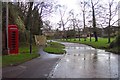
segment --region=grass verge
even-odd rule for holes
[[[79,39],[73,40],[75,39],[69,39],[67,40],[63,39],[65,40],[61,40],[59,41],[71,42],[76,43],[85,44],[91,46],[95,48],[102,49],[106,49],[104,50],[108,51],[115,53],[118,53],[116,54],[120,53],[119,49],[120,51],[120,47],[110,48],[109,47],[110,43],[107,42],[108,38],[100,38],[99,37],[98,42],[95,42],[94,38],[92,38],[91,42],[88,37],[85,42],[83,38],[81,38],[80,42]],[[114,39],[116,38],[111,38],[111,43]]]
[[[17,65],[30,60],[39,56],[38,52],[37,54],[38,50],[37,46],[33,45],[32,50],[32,54],[29,53],[29,47],[24,45],[20,47],[19,50],[19,54],[17,55],[3,55],[2,58],[2,67],[11,66]]]
[[[107,51],[112,52],[118,54],[120,54],[120,47],[115,47],[113,48],[107,49]]]
[[[56,42],[48,42],[48,44],[43,50],[46,52],[56,54],[64,54],[65,52],[65,50],[62,50],[66,47],[64,45]]]
[[[110,44],[110,43],[107,42],[107,38],[100,38],[99,37],[98,42],[95,42],[94,38],[92,38],[91,42],[88,37],[85,42],[83,38],[80,39],[80,42],[78,38],[76,40],[72,39],[71,40],[69,39],[68,38],[67,42],[71,42],[83,44],[89,45],[95,48],[103,49],[107,49]],[[111,38],[111,43],[114,39],[115,38]],[[61,41],[65,41],[67,40],[63,40]]]

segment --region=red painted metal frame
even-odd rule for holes
[[[18,37],[19,39],[19,35],[17,34],[19,34],[18,27],[15,25],[8,25],[8,41],[9,53],[12,54],[18,54],[19,47],[18,49],[19,45],[18,47],[19,40]]]

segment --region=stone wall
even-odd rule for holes
[[[35,41],[36,45],[41,46],[45,46],[46,44],[46,37],[43,35],[34,35],[35,39]]]

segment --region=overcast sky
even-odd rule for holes
[[[75,14],[79,14],[78,18],[79,16],[79,19],[83,20],[82,19],[82,15],[79,15],[83,12],[81,12],[80,3],[79,5],[80,0],[58,0],[58,3],[62,5],[66,5],[65,6],[67,9],[64,19],[65,21],[68,15],[68,13],[67,12],[71,10],[72,9],[73,9]],[[51,15],[53,16],[50,17],[46,19],[49,19],[55,26],[54,29],[57,25],[54,24],[58,23],[60,20],[60,15],[59,11],[56,13]],[[108,3],[109,0],[100,0],[99,4],[100,2],[100,4],[104,4]],[[114,19],[116,19],[117,21],[118,17],[117,14]],[[119,0],[114,0],[116,3],[117,6],[117,3]],[[67,24],[66,28],[68,26]],[[96,0],[92,0],[94,1]],[[90,0],[88,0],[88,1],[89,1]]]
[[[78,17],[81,21],[82,19],[82,12],[80,6],[80,1],[82,0],[54,0],[52,1],[57,1],[57,3],[55,5],[57,4],[64,5],[64,6],[65,7],[60,9],[64,12],[65,8],[66,10],[66,12],[64,16],[64,20],[66,21],[66,19],[68,16],[68,12],[73,9],[75,15],[78,14]],[[52,13],[51,16],[49,16],[43,19],[46,20],[50,20],[51,21],[51,25],[55,27],[52,28],[58,28],[58,25],[57,24],[60,20],[60,13],[58,9],[57,11]],[[103,4],[109,3],[107,2],[112,0],[99,0],[99,3],[105,5]],[[10,0],[13,1],[23,1],[21,2],[25,1],[29,1],[27,0]],[[43,1],[47,1],[45,0],[35,0],[36,2]],[[119,3],[120,0],[113,0],[117,3],[115,4],[116,6],[118,1]],[[117,16],[113,19],[116,20],[117,20],[118,16],[116,15]],[[2,1],[6,1],[8,0],[4,0]],[[85,1],[89,1],[91,0],[87,0]],[[98,0],[94,0],[92,1],[96,1]],[[88,9],[90,9],[89,6]],[[66,28],[68,26],[67,24]],[[87,21],[86,22],[87,24]]]

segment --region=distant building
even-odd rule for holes
[[[102,28],[95,27],[97,28],[96,29],[98,37],[107,37],[108,35],[108,27]],[[91,27],[85,27],[84,32],[85,30],[85,35],[82,30],[81,32],[83,34],[80,36],[84,35],[82,36],[87,35],[88,38],[90,36],[90,32],[92,37],[94,36],[93,33],[93,29],[94,31],[93,27],[89,28]],[[110,29],[110,36],[116,36],[117,33],[120,28],[119,26],[111,26]]]
[[[46,37],[50,37],[54,36],[55,32],[55,31],[51,29],[51,26],[49,26],[43,25],[42,34],[46,36]]]
[[[85,29],[84,30],[86,35],[89,36],[90,36],[90,33],[93,38],[94,35],[93,34],[94,28],[92,27],[85,27]],[[102,28],[100,28],[96,27],[97,34],[100,38],[102,35],[102,30],[103,32]]]
[[[47,36],[45,37],[50,37],[54,36],[55,32],[51,30],[49,31],[43,31],[43,35]]]
[[[120,28],[119,26],[111,26],[110,29],[110,35],[112,36],[116,36],[117,33]],[[104,28],[103,29],[103,36],[108,36],[108,27]]]

